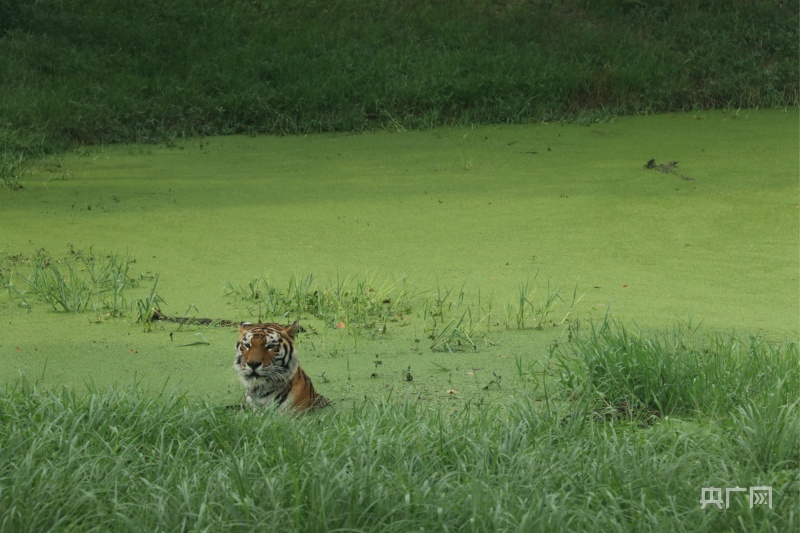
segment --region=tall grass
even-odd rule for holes
[[[274,531],[581,531],[716,531],[738,529],[749,531],[793,531],[800,525],[797,510],[798,482],[778,460],[740,461],[743,453],[762,445],[745,437],[744,447],[721,425],[666,422],[644,429],[586,419],[574,404],[570,412],[544,408],[525,397],[510,399],[506,407],[472,403],[452,412],[409,398],[393,403],[373,402],[345,405],[306,418],[224,410],[204,402],[166,393],[154,397],[141,394],[134,386],[77,394],[69,389],[43,390],[23,377],[0,391],[0,531],[248,531],[265,528]],[[735,501],[729,510],[699,508],[702,486],[773,486],[773,508],[754,507]]]
[[[345,277],[320,283],[312,274],[291,276],[284,288],[265,277],[256,277],[242,284],[226,282],[224,286],[225,293],[245,303],[248,313],[262,321],[282,321],[308,316],[323,320],[328,327],[342,329],[352,336],[356,349],[360,337],[367,334],[373,338],[384,335],[392,328],[409,326],[409,317],[422,318],[424,336],[430,339],[431,351],[476,351],[481,343],[485,342],[493,324],[493,298],[485,299],[478,293],[476,302],[468,299],[464,283],[458,289],[438,284],[435,290],[421,291],[406,278],[381,280],[375,275]],[[547,294],[541,302],[534,298],[535,289],[527,281],[520,290],[519,308],[506,304],[506,328],[526,329],[525,318],[535,317],[535,329],[565,324],[581,298],[575,288],[568,308],[560,322],[553,321],[553,313],[569,303],[561,297],[558,289],[551,291],[548,283]],[[516,323],[509,318],[509,313],[517,313]],[[479,331],[484,324],[487,331]]]
[[[14,0],[0,6],[0,132],[3,180],[13,188],[18,182],[20,156],[25,160],[71,145],[126,142],[172,142],[185,136],[239,133],[296,133],[318,131],[358,131],[374,128],[428,128],[436,125],[571,120],[593,122],[621,113],[644,113],[712,107],[780,107],[797,104],[798,11],[788,2],[735,0],[638,2],[622,0],[510,1],[476,0],[465,2],[311,0],[300,3],[233,0],[225,3],[210,0],[124,1],[86,0],[25,2]]]
[[[17,266],[10,268],[8,273],[0,276],[0,280],[12,296],[20,301],[22,305],[30,309],[33,301],[43,302],[54,311],[72,313],[90,312],[109,318],[128,316],[149,323],[155,308],[163,301],[156,291],[158,277],[147,274],[134,274],[132,268],[135,259],[130,255],[111,254],[103,256],[94,254],[91,249],[87,252],[70,249],[71,255],[62,259],[54,260],[43,249],[27,260],[30,264],[29,271],[24,272]],[[132,290],[140,286],[140,281],[154,281],[149,293],[144,299],[136,299],[131,296]]]
[[[705,335],[697,334],[698,328],[684,323],[665,333],[649,333],[629,328],[612,320],[607,320],[598,325],[592,325],[591,331],[558,348],[555,355],[565,389],[582,398],[589,398],[594,407],[609,414],[683,416],[699,413],[718,416],[745,409],[754,401],[772,405],[772,413],[778,420],[779,406],[785,406],[796,418],[800,388],[800,354],[797,341],[770,342],[761,336]],[[756,421],[758,416],[742,413],[742,417]]]
[[[291,276],[285,289],[279,287],[267,277],[255,278],[243,285],[226,282],[224,288],[226,294],[248,302],[251,314],[258,314],[260,320],[280,321],[288,318],[309,315],[324,321],[330,326],[346,325],[350,329],[366,330],[385,329],[388,322],[399,322],[410,310],[410,302],[414,299],[416,291],[408,282],[406,276],[396,280],[379,280],[371,274],[363,278],[349,276],[319,283],[311,273],[303,276],[295,275]]]
[[[431,350],[436,351],[446,351],[451,352],[469,349],[476,350],[478,342],[478,336],[477,331],[480,321],[473,321],[472,312],[468,309],[458,318],[453,317],[443,324],[441,330],[437,332],[434,324],[430,337],[432,339]]]

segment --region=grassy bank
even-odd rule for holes
[[[441,124],[514,123],[576,119],[591,121],[621,113],[643,113],[718,107],[780,107],[797,104],[797,11],[791,3],[714,0],[709,2],[553,1],[391,2],[309,1],[300,3],[228,1],[111,2],[99,0],[33,2],[4,2],[0,17],[0,171],[12,185],[30,157],[77,144],[168,141],[185,136],[239,133],[291,133],[329,131],[360,131],[373,128],[425,128]]]
[[[774,345],[754,339],[731,337],[708,343],[679,334],[654,337],[606,324],[580,337],[559,355],[567,375],[592,375],[590,382],[533,380],[529,390],[497,405],[472,403],[454,409],[408,397],[386,402],[362,401],[299,418],[229,411],[172,394],[143,395],[134,387],[75,394],[71,389],[47,389],[21,378],[0,388],[0,531],[250,531],[267,527],[272,531],[565,531],[588,530],[617,531],[792,531],[798,527],[800,428],[800,365],[796,342]],[[747,493],[732,492],[728,509],[700,505],[702,487],[757,487],[772,487],[772,506],[749,506]],[[683,407],[661,406],[662,412],[611,409],[613,400],[632,397],[607,388],[612,383],[657,397],[673,395]],[[636,363],[622,377],[596,361],[615,359],[626,346]],[[705,358],[698,373],[664,373],[657,357],[672,357],[678,367]],[[713,379],[713,389],[697,394],[696,377]],[[760,371],[739,372],[741,362],[754,358]]]

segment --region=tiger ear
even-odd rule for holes
[[[247,322],[242,322],[238,324],[238,330],[240,334],[250,330],[254,328],[255,326],[254,324]]]
[[[299,321],[295,320],[291,325],[287,326],[284,330],[284,332],[289,338],[294,339],[299,329]]]

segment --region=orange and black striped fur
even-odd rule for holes
[[[246,403],[252,407],[273,407],[283,412],[290,411],[302,411],[313,408],[319,408],[329,405],[329,400],[317,393],[310,379],[300,366],[295,350],[294,341],[299,328],[297,321],[288,326],[272,323],[253,324],[249,323],[239,323],[240,336],[236,346],[236,356],[234,366],[240,379],[246,388]]]

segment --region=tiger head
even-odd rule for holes
[[[274,365],[290,369],[297,364],[294,356],[294,340],[299,327],[296,321],[288,326],[276,324],[253,324],[245,322],[239,324],[240,337],[236,345],[236,356],[234,366],[239,376],[245,384],[249,382],[269,375],[268,367]]]

